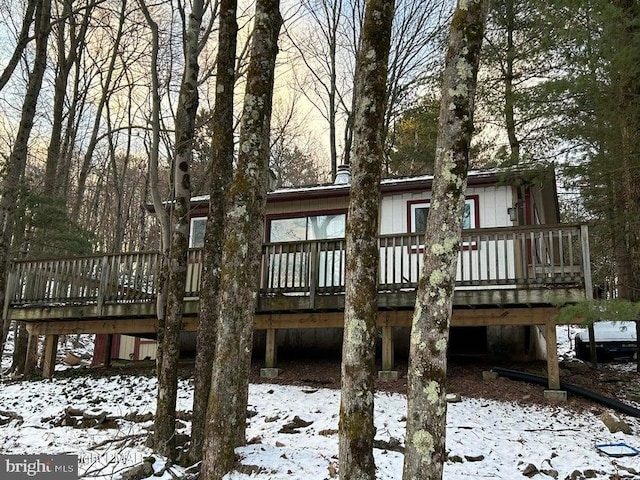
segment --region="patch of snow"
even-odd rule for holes
[[[558,325],[556,328],[558,355],[559,358],[570,359],[575,358],[575,344],[574,339],[576,334],[584,329],[584,327],[580,325]]]
[[[12,412],[23,418],[22,422],[15,419],[0,425],[0,454],[76,454],[80,460],[80,478],[118,479],[125,470],[151,456],[152,452],[144,443],[153,421],[137,422],[123,419],[129,414],[155,413],[157,380],[153,377],[116,375],[100,378],[88,375],[37,381],[5,381],[0,389],[0,411]],[[616,458],[598,452],[596,445],[623,443],[640,450],[640,419],[622,416],[633,428],[634,434],[611,433],[593,412],[577,413],[558,404],[524,406],[513,403],[463,397],[461,402],[448,404],[447,421],[447,448],[449,459],[444,470],[445,480],[480,478],[514,479],[522,477],[523,471],[531,464],[539,470],[555,470],[560,478],[569,478],[574,471],[594,470],[598,479],[608,479],[619,473],[640,471],[640,456]],[[330,478],[338,463],[338,419],[340,392],[335,390],[265,384],[249,385],[249,409],[258,413],[248,420],[247,437],[252,444],[236,449],[242,464],[254,473],[230,472],[225,480]],[[376,440],[404,444],[406,397],[400,394],[378,393],[375,398]],[[115,417],[117,428],[105,429],[64,426],[59,422],[68,408]],[[393,450],[374,449],[378,480],[400,479],[403,465],[403,454]],[[83,359],[90,358],[93,347],[92,335],[67,336],[59,347],[60,352],[72,351]],[[580,326],[557,326],[558,352],[561,358],[573,358],[573,339]],[[193,398],[192,381],[179,381],[177,411],[191,411]],[[312,424],[289,433],[283,427],[297,417]],[[185,469],[174,466],[156,478],[169,480],[183,473]],[[166,466],[163,458],[155,456],[154,471],[159,472]],[[3,366],[10,361],[11,340],[3,355]],[[179,433],[190,433],[190,422],[183,422],[187,425]],[[542,473],[531,478],[549,478]]]
[[[539,469],[552,468],[564,479],[575,470],[591,469],[599,472],[597,478],[605,479],[627,467],[640,471],[640,457],[612,458],[598,453],[595,444],[624,442],[636,448],[640,447],[638,436],[620,433],[612,434],[593,413],[578,414],[559,405],[531,406],[464,397],[460,403],[449,404],[447,418],[447,448],[450,458],[456,457],[462,461],[450,460],[445,466],[445,479],[474,478],[519,478],[525,465],[532,464]],[[22,424],[14,420],[0,427],[0,454],[75,453],[81,458],[80,478],[119,478],[121,472],[149,456],[152,452],[143,444],[152,422],[138,423],[117,418],[117,429],[76,428],[55,425],[68,407],[120,417],[133,412],[144,413],[155,412],[156,378],[114,375],[106,378],[81,377],[25,382],[6,383],[0,391],[0,409],[15,412],[25,420]],[[328,478],[330,465],[337,465],[339,390],[260,384],[249,386],[249,409],[258,413],[248,420],[247,438],[256,442],[236,450],[243,464],[255,466],[253,474],[233,472],[225,476],[227,480]],[[406,410],[406,396],[398,394],[378,393],[375,402],[376,438],[387,442],[396,438],[403,444]],[[376,449],[377,479],[388,480],[400,478],[404,456],[399,452]],[[191,381],[180,381],[177,410],[191,410],[193,390]],[[280,430],[296,416],[312,424],[292,434]],[[640,420],[626,417],[636,433],[640,428]],[[153,465],[157,472],[160,467],[161,459]],[[177,475],[182,470],[172,467]]]

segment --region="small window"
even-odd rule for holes
[[[423,200],[414,200],[408,202],[408,221],[409,233],[424,233],[426,230],[427,219],[430,208],[430,200],[427,199]],[[462,229],[474,229],[479,227],[478,222],[478,210],[477,206],[478,200],[478,195],[471,195],[465,199],[465,202],[462,221]]]
[[[476,208],[477,196],[473,196],[465,199],[464,212],[463,211],[462,228],[465,229],[472,229],[477,228],[477,219]]]
[[[190,248],[202,248],[204,245],[204,241],[206,225],[206,217],[201,217],[197,218],[192,218],[191,223],[189,245]]]
[[[423,200],[425,201],[413,202],[409,203],[410,209],[410,218],[409,233],[424,233],[426,230],[427,220],[430,208],[430,200]]]

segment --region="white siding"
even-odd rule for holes
[[[138,358],[134,358],[135,354],[135,348],[136,338],[128,335],[120,335],[120,342],[118,358],[126,360],[141,360],[147,357],[154,359],[156,358],[157,347],[156,342],[148,342],[144,340],[139,344]]]
[[[515,202],[512,193],[512,186],[502,186],[468,187],[466,196],[478,195],[479,219],[480,228],[507,226],[513,225],[508,216],[507,208],[513,207]],[[427,200],[431,198],[431,191],[401,193],[386,195],[382,197],[380,220],[380,234],[408,233],[408,202],[418,200]]]
[[[138,360],[142,360],[148,357],[152,360],[156,360],[157,346],[156,342],[145,343],[140,343],[139,351]]]
[[[512,242],[498,242],[481,240],[464,247],[459,257],[457,271],[457,279],[469,281],[499,279],[514,275],[514,247]],[[487,186],[467,188],[466,197],[477,196],[478,224],[478,228],[513,226],[507,211],[514,203],[511,186]],[[383,267],[380,272],[380,283],[415,282],[422,264],[422,250],[403,246],[388,247],[381,252],[381,263]],[[430,200],[431,191],[418,192],[402,193],[383,196],[381,207],[380,230],[381,235],[408,233],[410,217],[410,202],[420,200]],[[395,274],[389,274],[392,269]],[[508,262],[503,259],[509,258]],[[476,288],[470,286],[465,288]]]
[[[120,335],[120,339],[119,352],[118,358],[128,360],[133,359],[134,354],[135,350],[135,337],[126,335]]]

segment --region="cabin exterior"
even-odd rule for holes
[[[303,288],[304,280],[295,276],[305,274],[313,257],[310,252],[291,252],[281,243],[322,241],[337,242],[344,238],[349,198],[348,170],[339,173],[338,183],[322,186],[278,189],[268,194],[265,221],[265,243],[270,249],[263,280],[268,291]],[[522,187],[522,177],[516,173],[506,174],[498,170],[470,172],[466,195],[463,228],[468,230],[558,223],[559,217],[554,174],[551,170],[544,171],[538,181]],[[422,261],[419,233],[424,231],[431,198],[431,175],[381,181],[382,198],[379,221],[379,235],[384,236],[406,235],[406,244],[391,244],[390,239],[381,246],[380,284],[400,284],[407,279],[411,285],[416,284]],[[457,354],[483,353],[507,349],[511,354],[544,357],[545,351],[540,346],[541,335],[527,327],[490,326],[486,327],[454,327],[451,348]],[[483,290],[485,286],[473,285],[483,279],[515,277],[516,263],[499,262],[496,257],[515,257],[516,241],[493,241],[488,239],[463,243],[458,269],[457,279],[468,284],[459,286],[457,290]],[[340,328],[326,329],[279,329],[277,343],[281,348],[309,348],[338,350],[343,334]],[[327,243],[327,248],[320,248],[316,255],[320,266],[316,287],[322,289],[341,288],[344,284],[344,250],[342,245]],[[209,196],[192,198],[190,248],[202,248],[209,202]],[[131,337],[112,346],[114,358],[132,359],[155,358],[153,346],[142,349]],[[395,331],[394,343],[401,348],[408,349],[408,329]],[[191,284],[199,284],[199,264],[191,264],[189,275]],[[514,289],[512,283],[501,288]],[[265,340],[258,334],[258,343]],[[104,338],[99,338],[99,349]]]
[[[469,172],[451,332],[451,353],[508,353],[531,357],[546,356],[550,367],[550,380],[556,377],[554,303],[560,299],[571,302],[590,296],[591,288],[587,226],[581,225],[560,225],[554,171],[551,167],[535,172],[489,170]],[[266,367],[276,367],[276,349],[295,346],[340,344],[344,302],[344,236],[349,197],[348,173],[342,170],[335,184],[269,191],[264,222],[263,267],[260,276],[260,292],[256,314],[257,338],[265,353]],[[125,337],[114,341],[112,334],[129,334],[148,339],[155,331],[155,269],[158,253],[134,253],[86,258],[81,260],[64,259],[47,262],[15,262],[13,288],[8,297],[8,315],[15,320],[26,321],[32,335],[55,335],[74,330],[100,334],[96,349],[103,357],[133,358],[154,357],[153,346]],[[432,176],[385,180],[380,185],[382,196],[379,223],[380,266],[379,271],[379,325],[381,332],[382,371],[393,371],[394,350],[406,348],[424,244],[423,233],[429,209]],[[196,196],[192,201],[189,271],[185,296],[185,331],[194,331],[197,320],[201,249],[209,198]],[[27,288],[39,280],[41,290]],[[74,273],[73,283],[64,275],[66,271]]]

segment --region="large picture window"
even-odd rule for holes
[[[273,243],[267,248],[270,253],[266,259],[266,284],[269,289],[298,289],[304,291],[314,284],[314,288],[334,290],[341,289],[344,284],[344,267],[345,263],[344,246],[346,211],[332,211],[314,215],[294,216],[269,218],[267,222],[268,242]],[[318,241],[300,245],[286,242],[311,241]]]
[[[285,218],[274,218],[269,220],[269,242],[284,242],[344,238],[345,234],[346,217],[346,213],[333,213],[331,214],[309,215],[308,216]]]

